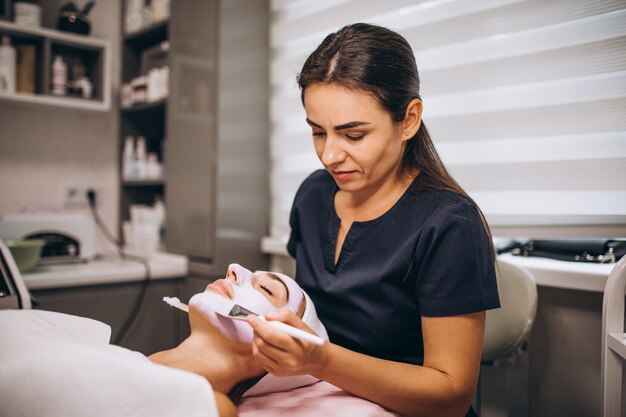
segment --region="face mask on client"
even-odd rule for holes
[[[237,277],[236,281],[227,278],[223,284],[230,285],[233,296],[231,301],[259,315],[263,315],[284,308],[297,313],[303,298],[303,291],[290,277],[277,273],[271,273],[277,277],[285,284],[288,294],[287,303],[281,307],[276,307],[257,289],[253,287],[253,273],[247,269],[237,264],[231,264],[228,269],[229,275],[233,274]],[[245,321],[233,320],[222,316],[216,313],[213,306],[218,305],[217,300],[224,299],[224,295],[209,290],[195,295],[189,300],[189,305],[198,309],[225,336],[238,341],[252,343],[253,331],[250,325]]]

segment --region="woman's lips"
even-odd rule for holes
[[[233,297],[232,290],[229,284],[223,279],[219,279],[208,285],[207,284],[206,290],[214,292],[224,296],[227,298],[232,299]]]
[[[350,178],[355,171],[346,171],[330,170],[331,174],[336,180],[340,181],[344,181]]]

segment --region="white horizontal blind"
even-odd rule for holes
[[[544,227],[575,234],[583,230],[624,233],[626,222],[626,0],[436,0],[419,2],[403,0],[273,0],[271,35],[271,180],[272,202],[271,235],[278,237],[289,233],[289,210],[298,186],[309,173],[321,166],[314,153],[295,78],[308,54],[331,32],[346,24],[362,21],[389,27],[405,36],[414,49],[421,78],[425,122],[443,161],[457,180],[479,204],[495,231],[511,229],[521,231]]]

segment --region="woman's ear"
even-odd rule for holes
[[[403,123],[403,139],[406,140],[413,138],[418,131],[421,125],[421,122],[423,106],[420,99],[413,99],[409,104],[406,111],[405,116]]]
[[[299,307],[297,313],[296,311],[296,315],[300,318],[302,318],[305,310],[306,308],[306,298],[302,296],[302,300]]]

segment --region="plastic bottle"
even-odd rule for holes
[[[52,70],[52,94],[59,95],[66,95],[67,89],[67,66],[60,55],[57,55],[53,61]]]
[[[158,238],[159,242],[158,246],[159,250],[164,251],[165,229],[165,219],[166,213],[164,204],[161,198],[157,196],[155,200],[154,206],[154,210],[158,225]]]
[[[16,76],[16,55],[15,48],[11,46],[10,40],[8,36],[3,36],[1,45],[0,46],[0,93],[7,94],[15,94]]]
[[[147,160],[146,149],[146,141],[143,136],[139,136],[137,142],[135,157],[134,166],[134,177],[140,179],[145,178],[146,174],[146,164]]]
[[[134,138],[131,136],[127,136],[125,140],[123,153],[122,158],[122,171],[124,179],[131,179],[134,175],[134,162],[135,158],[134,145]]]

